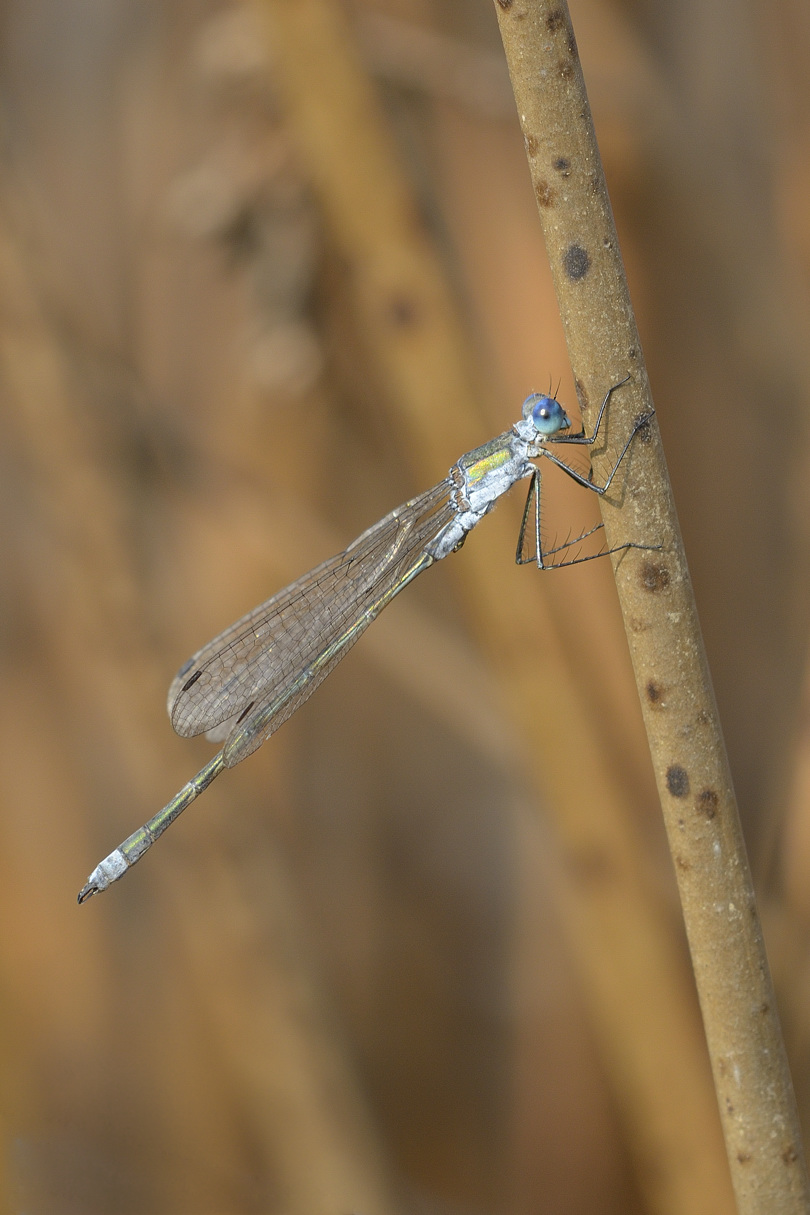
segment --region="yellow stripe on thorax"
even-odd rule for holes
[[[485,449],[491,445],[488,444],[483,448],[477,450],[486,452],[481,457],[464,466],[468,485],[473,486],[480,482],[490,473],[505,465],[512,457],[512,453],[508,447],[502,444],[492,447],[489,451]]]

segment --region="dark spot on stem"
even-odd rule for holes
[[[580,245],[572,244],[563,255],[562,261],[565,272],[571,280],[578,281],[584,278],[590,269],[591,261],[587,250]]]
[[[546,19],[546,25],[549,32],[554,33],[565,26],[565,18],[564,14],[561,10],[557,9],[551,12]]]
[[[674,797],[679,798],[683,798],[688,795],[690,788],[690,783],[687,771],[681,765],[673,764],[667,769],[666,776],[666,780],[668,792]]]
[[[553,206],[556,200],[556,193],[547,181],[541,180],[535,184],[535,193],[539,206],[544,207],[549,207]]]
[[[738,1151],[736,1157],[739,1163],[743,1165],[750,1163],[752,1159],[752,1156],[750,1152],[742,1151]]]
[[[651,592],[657,593],[667,588],[670,582],[670,574],[667,567],[657,562],[648,559],[642,562],[640,574],[642,588]]]
[[[664,686],[652,679],[647,682],[646,689],[647,700],[654,706],[663,707],[665,692]]]
[[[790,1143],[785,1147],[781,1153],[781,1158],[786,1165],[792,1165],[798,1160],[798,1153],[794,1144]]]
[[[696,808],[699,814],[706,818],[707,820],[711,820],[716,816],[720,800],[718,794],[712,788],[704,788],[698,795],[696,799]]]
[[[590,403],[590,397],[584,382],[578,378],[575,378],[575,389],[581,410],[588,410]]]
[[[567,158],[560,156],[553,161],[553,167],[561,176],[566,177],[570,176],[571,170],[571,166],[570,162]]]
[[[652,438],[652,434],[649,416],[639,415],[636,419],[637,428],[635,434],[638,440],[644,444],[649,444]]]

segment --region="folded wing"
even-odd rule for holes
[[[213,730],[221,736],[230,725],[230,737],[225,749],[226,765],[231,767],[253,751],[298,708],[347,652],[380,610],[415,576],[432,563],[422,550],[454,516],[449,482],[445,481],[395,510],[355,540],[345,551],[327,560],[236,622],[193,656],[179,671],[169,690],[168,709],[174,730],[186,737]]]

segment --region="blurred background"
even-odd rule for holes
[[[463,548],[403,594],[304,708],[254,758],[219,779],[125,881],[79,911],[74,897],[95,863],[163,804],[213,753],[210,742],[175,738],[165,715],[165,692],[181,662],[234,619],[349,541],[393,506],[440,479],[457,456],[511,425],[527,392],[552,388],[577,410],[491,0],[354,0],[305,25],[313,5],[225,0],[3,0],[0,57],[0,510],[3,558],[0,807],[1,1202],[15,1212],[505,1215],[731,1210],[675,890],[607,561],[544,575],[512,563],[523,498],[516,491]],[[572,13],[671,471],[763,915],[801,1112],[810,1119],[810,682],[806,666],[809,550],[810,12],[803,0],[762,3],[572,0]],[[405,284],[381,324],[370,323],[367,283],[390,254],[386,282]],[[328,158],[308,136],[308,103],[345,125]],[[594,505],[563,484],[549,486],[565,529]],[[351,110],[318,57],[353,79],[363,106]]]

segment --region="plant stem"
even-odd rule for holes
[[[618,589],[685,919],[737,1203],[741,1214],[808,1211],[810,1201],[798,1120],[739,817],[658,428],[654,422],[630,459],[623,495],[624,511],[606,503],[604,514],[607,542],[611,547],[642,538],[661,545],[659,552],[629,552],[615,562]],[[633,381],[614,398],[613,433],[624,434],[633,417],[653,407],[570,18],[564,0],[496,0],[496,7],[582,411],[594,406],[607,389],[630,373]]]

